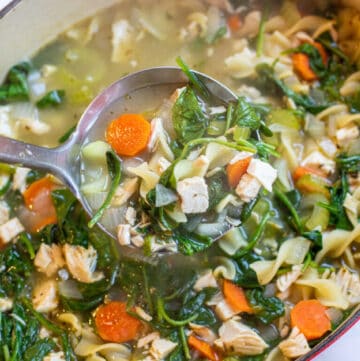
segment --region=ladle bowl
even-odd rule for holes
[[[94,211],[81,191],[81,160],[80,153],[83,146],[86,142],[89,134],[98,128],[104,128],[104,115],[111,106],[125,97],[131,96],[140,90],[142,95],[153,95],[157,88],[166,86],[169,91],[168,98],[174,90],[187,84],[189,80],[179,67],[155,67],[133,73],[122,78],[105,89],[92,101],[83,114],[75,130],[66,142],[55,148],[45,148],[5,137],[0,135],[0,161],[46,171],[60,179],[70,190],[80,202],[88,214],[92,216]],[[193,71],[208,89],[212,96],[221,102],[226,103],[236,100],[234,93],[218,81],[204,74]],[[112,237],[117,237],[100,223],[99,227]]]

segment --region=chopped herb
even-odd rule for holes
[[[65,91],[63,90],[53,90],[49,92],[36,103],[37,107],[42,109],[47,108],[59,106],[61,104],[62,104],[65,98]]]

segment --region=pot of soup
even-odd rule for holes
[[[0,163],[0,360],[76,360],[99,361],[154,360],[269,361],[302,360],[357,360],[356,354],[348,348],[359,338],[360,268],[360,143],[359,130],[360,108],[360,9],[357,1],[332,2],[328,1],[144,0],[105,0],[101,2],[40,0],[10,1],[0,12],[0,38],[3,50],[0,63],[0,135],[51,149],[71,140],[82,114],[90,114],[95,104],[103,106],[101,127],[88,130],[78,153],[80,190],[93,215],[89,217],[74,195],[54,175],[35,168]],[[123,93],[120,99],[105,97],[121,78],[144,69],[163,66],[176,68],[157,68],[167,78],[176,73],[163,88],[149,92],[147,80],[135,93]],[[215,97],[212,78],[228,87],[231,98]]]

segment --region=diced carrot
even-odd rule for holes
[[[225,299],[234,311],[239,313],[242,312],[250,313],[254,313],[246,297],[244,290],[240,287],[228,280],[224,280],[223,287],[223,291]]]
[[[308,55],[303,53],[294,53],[292,57],[292,59],[294,70],[302,79],[310,82],[315,80],[318,79],[318,78],[315,72],[311,69],[310,64],[310,60]]]
[[[301,166],[300,166],[296,168],[293,174],[293,178],[295,182],[298,180],[303,176],[307,174],[312,174],[319,177],[324,178],[326,178],[324,174],[319,170],[314,169],[309,167]]]
[[[48,177],[44,177],[32,183],[25,191],[23,195],[25,204],[28,209],[32,212],[33,216],[31,219],[30,232],[36,232],[40,230],[47,225],[57,223],[57,218],[56,209],[55,209],[51,195],[51,193],[54,189],[58,188]]]
[[[246,172],[249,165],[252,157],[246,157],[248,158],[241,159],[238,161],[232,164],[228,164],[226,169],[228,182],[230,186],[230,187],[235,188],[238,184],[241,178]]]
[[[121,343],[130,341],[136,338],[142,326],[141,322],[127,313],[126,308],[126,303],[117,301],[113,301],[99,307],[96,312],[95,317],[95,323],[97,331],[100,337],[105,341]]]
[[[124,114],[112,121],[108,126],[106,130],[106,141],[108,142],[118,155],[129,156],[135,156],[145,149],[149,140],[151,132],[151,127],[149,122],[140,114]]]
[[[292,310],[290,314],[291,322],[292,327],[296,327],[303,333],[307,340],[312,340],[317,339],[324,335],[327,332],[331,330],[331,322],[326,312],[327,308],[321,304],[318,300],[313,299],[311,300],[303,300],[296,304]]]
[[[189,345],[199,352],[199,353],[207,359],[213,361],[219,361],[219,356],[213,348],[206,342],[198,338],[193,335],[189,335],[188,341]]]
[[[230,15],[227,19],[227,23],[229,27],[232,32],[236,32],[241,28],[242,24],[242,22],[239,16],[240,15],[235,14],[234,15]]]
[[[294,53],[292,57],[294,71],[303,79],[310,82],[318,79],[318,77],[311,67],[310,64],[310,60],[308,55],[303,53]],[[328,62],[328,55],[322,44],[316,42],[312,42],[311,45],[315,47],[319,52],[325,66]]]

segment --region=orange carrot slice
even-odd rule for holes
[[[140,114],[124,114],[112,121],[107,127],[105,136],[107,141],[118,155],[129,156],[135,156],[145,149],[149,140],[151,132],[151,127],[149,122]]]
[[[235,14],[234,15],[230,15],[227,19],[227,23],[229,27],[232,32],[236,32],[241,28],[242,24],[242,22],[239,16],[240,15]]]
[[[225,299],[234,311],[239,313],[242,312],[250,313],[254,313],[246,297],[244,290],[240,287],[228,280],[224,280],[223,287],[223,291]]]
[[[329,318],[326,312],[327,308],[321,304],[318,300],[313,299],[311,300],[303,300],[296,304],[292,310],[290,314],[291,322],[292,327],[296,327],[303,333],[307,340],[312,340],[317,339],[324,335],[327,332],[331,330],[331,323]]]
[[[230,186],[230,187],[235,188],[238,184],[241,178],[246,172],[249,165],[252,157],[249,157],[242,159],[232,164],[228,164],[226,169],[228,182]]]
[[[137,319],[129,315],[126,310],[126,303],[117,301],[113,301],[98,308],[95,315],[95,323],[98,334],[105,341],[121,343],[130,341],[136,338],[142,326],[141,322]]]
[[[215,350],[206,342],[198,338],[193,335],[189,335],[188,341],[189,345],[199,352],[199,353],[207,359],[213,361],[219,361],[219,357]]]
[[[44,177],[32,183],[25,191],[23,195],[25,204],[28,209],[31,210],[34,216],[31,219],[30,232],[36,232],[40,230],[47,225],[57,223],[57,218],[56,209],[55,209],[51,195],[51,193],[54,189],[58,188],[48,177]]]

